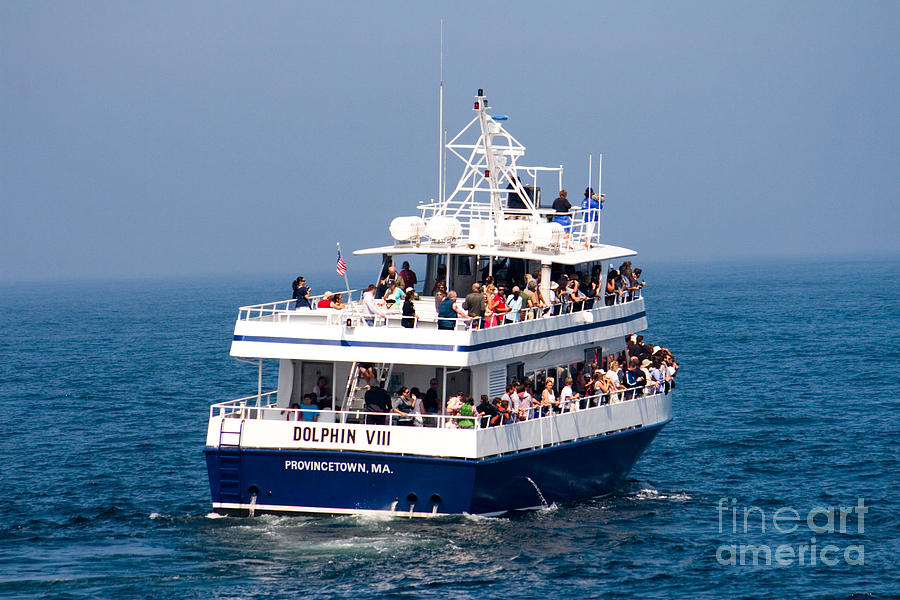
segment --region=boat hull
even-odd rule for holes
[[[359,514],[380,513],[425,516],[444,514],[462,514],[498,515],[509,511],[538,508],[546,504],[581,500],[606,494],[615,490],[666,422],[497,457],[473,460],[382,453],[315,450],[210,448],[205,449],[214,511],[230,515],[315,513],[320,514]]]

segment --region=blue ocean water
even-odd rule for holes
[[[0,349],[0,490],[0,596],[15,598],[434,598],[660,597],[683,598],[898,598],[900,421],[896,376],[900,355],[900,260],[871,261],[793,262],[646,265],[649,340],[671,347],[681,363],[673,420],[648,449],[618,494],[504,519],[457,517],[428,521],[398,519],[275,517],[246,519],[212,518],[202,448],[209,404],[255,392],[255,370],[227,357],[236,306],[285,298],[286,281],[261,277],[6,285],[0,288],[0,320],[7,339]],[[790,547],[795,557],[783,565],[740,561],[740,546]],[[855,507],[861,498],[867,511],[846,512],[844,532],[816,507]]]

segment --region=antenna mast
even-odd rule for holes
[[[444,159],[443,142],[443,138],[444,134],[443,129],[443,19],[440,20],[440,69],[439,73],[440,77],[439,94],[439,157],[438,180],[438,201],[443,202],[443,163]]]

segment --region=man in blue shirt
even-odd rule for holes
[[[438,320],[438,329],[443,330],[451,330],[455,329],[456,317],[468,318],[468,315],[458,307],[456,306],[457,294],[454,290],[450,290],[447,297],[442,302],[438,310],[438,315],[441,319]]]
[[[585,227],[585,248],[591,248],[595,229],[599,218],[599,213],[602,209],[602,204],[599,198],[594,192],[592,188],[588,187],[585,191],[585,196],[582,202],[582,214]]]

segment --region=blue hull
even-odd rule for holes
[[[500,514],[512,510],[538,507],[545,503],[574,501],[598,496],[614,491],[665,423],[495,458],[469,460],[354,452],[300,450],[209,448],[205,450],[210,479],[211,496],[217,512],[236,515],[247,515],[252,496],[256,494],[254,513],[286,513],[309,512],[331,514],[376,511],[457,514]]]

